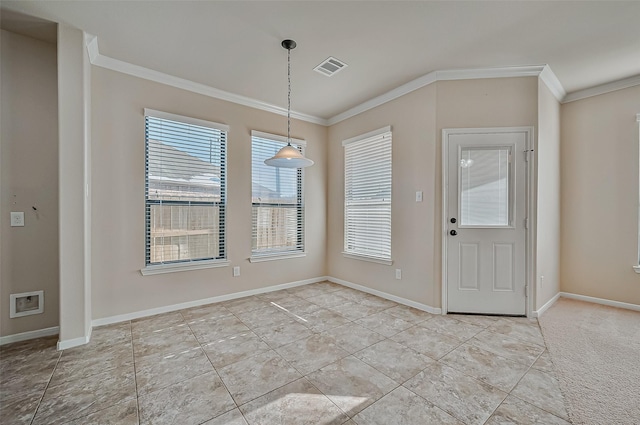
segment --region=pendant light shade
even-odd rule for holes
[[[279,150],[275,156],[264,161],[266,165],[278,167],[291,168],[300,168],[310,166],[314,164],[312,160],[305,158],[298,149],[297,149],[289,144],[288,145]]]
[[[278,151],[275,156],[264,161],[265,165],[286,168],[301,168],[310,166],[315,163],[311,160],[304,157],[300,151],[291,145],[290,128],[291,121],[290,117],[291,111],[291,66],[290,58],[291,50],[297,46],[294,40],[283,40],[282,45],[288,52],[288,98],[287,121],[287,145]]]

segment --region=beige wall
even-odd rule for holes
[[[305,170],[306,232],[307,257],[249,264],[251,246],[251,129],[278,134],[286,133],[286,117],[215,99],[97,67],[92,68],[92,133],[93,137],[92,202],[92,289],[93,318],[98,319],[279,284],[324,276],[326,244],[326,145],[327,129],[322,126],[294,120],[292,124],[292,137],[307,140],[307,156],[315,161],[315,165]],[[145,266],[144,173],[144,107],[230,125],[228,145],[228,206],[227,239],[228,257],[232,266],[241,266],[241,277],[232,277],[232,267],[226,267],[148,276],[141,276],[140,269]]]
[[[441,157],[441,138],[442,129],[449,128],[513,127],[528,126],[534,127],[534,134],[537,133],[537,100],[538,84],[537,77],[521,77],[515,78],[450,81],[438,82],[437,127],[438,135],[437,156]],[[436,223],[437,227],[435,244],[437,259],[441,258],[441,191],[438,191],[438,197],[436,201],[438,205]],[[436,173],[438,189],[441,186],[441,164],[438,160]],[[436,274],[439,283],[441,278],[441,262],[436,262]],[[436,285],[436,294],[439,301],[441,295],[441,285]]]
[[[635,116],[640,112],[640,85],[630,88],[565,104],[561,108],[562,169],[561,174],[562,189],[561,248],[561,290],[567,292],[629,303],[640,304],[640,276],[631,269],[638,261],[638,123]]]
[[[332,160],[328,170],[329,186],[328,231],[328,275],[362,285],[434,307],[441,307],[441,133],[443,128],[519,126],[535,126],[537,122],[537,77],[456,81],[440,81],[332,126],[329,131],[329,156]],[[342,140],[385,126],[391,124],[393,133],[392,257],[395,263],[391,266],[344,258],[341,253],[343,248],[343,206],[344,184]],[[415,203],[415,193],[418,189],[424,192],[423,203]],[[402,268],[402,281],[395,280],[394,273],[395,268]]]
[[[539,80],[538,89],[538,126],[537,143],[534,154],[537,170],[537,194],[536,199],[537,219],[535,291],[535,310],[539,309],[560,291],[560,200],[560,104],[543,82]]]
[[[432,306],[439,304],[433,297],[434,277],[434,200],[440,198],[434,179],[434,169],[438,160],[436,154],[435,102],[436,85],[432,84],[330,127],[329,131],[328,198],[328,223],[327,252],[328,272],[330,276]],[[394,262],[392,266],[347,258],[342,255],[344,235],[344,156],[342,141],[388,125],[392,126],[392,258]],[[423,202],[415,203],[415,191],[423,191]],[[402,269],[402,280],[395,280],[396,268]]]
[[[3,30],[1,34],[1,181],[1,233],[0,336],[4,336],[56,326],[59,322],[58,233],[58,135],[56,45],[8,32]],[[45,290],[45,308],[42,314],[9,319],[9,294],[36,290]],[[10,227],[10,211],[25,211],[25,227]]]

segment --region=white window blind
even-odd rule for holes
[[[146,265],[156,265],[222,259],[226,258],[226,142],[228,127],[224,125],[166,113],[145,109],[145,175]]]
[[[459,226],[510,226],[510,213],[512,201],[510,194],[511,190],[511,147],[505,146],[490,149],[462,147],[460,153],[459,179],[460,183],[459,197]]]
[[[286,138],[279,136],[253,131],[252,136],[252,257],[304,252],[304,220],[303,173],[302,169],[279,168],[265,165],[264,161],[273,156],[283,147],[287,145]],[[304,141],[298,140],[292,140],[292,145],[302,152]]]
[[[345,254],[349,254],[383,260],[391,260],[391,203],[392,181],[392,138],[390,127],[386,127],[343,142],[345,158],[345,221],[344,250]]]

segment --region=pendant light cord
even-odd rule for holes
[[[287,125],[288,123],[287,132],[287,141],[289,146],[291,145],[290,140],[291,142],[290,133],[290,124],[291,102],[291,64],[290,57],[291,49],[289,48],[287,49],[288,53],[288,98],[287,121]]]

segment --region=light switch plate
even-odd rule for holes
[[[423,192],[421,191],[417,191],[416,194],[416,202],[422,202],[423,200]]]
[[[236,277],[240,276],[240,267],[238,266],[234,266],[233,269],[233,276]]]
[[[24,226],[24,212],[11,212],[11,227],[20,227]]]

